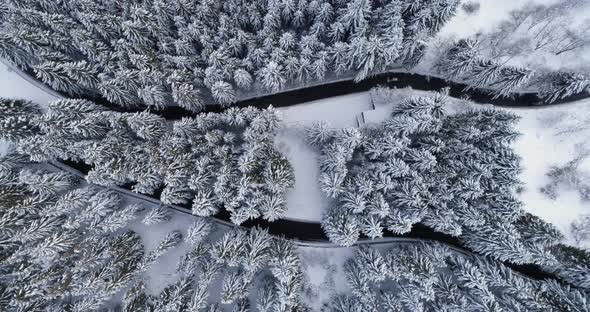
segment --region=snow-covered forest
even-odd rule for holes
[[[384,123],[377,127],[333,129],[324,123],[319,123],[308,129],[307,136],[310,143],[321,149],[320,166],[321,170],[320,185],[325,193],[342,203],[328,212],[324,221],[325,227],[333,240],[344,245],[350,245],[356,241],[361,232],[368,237],[380,237],[384,228],[397,233],[407,233],[415,223],[422,222],[438,231],[458,236],[472,229],[481,230],[486,222],[485,213],[492,213],[489,223],[515,221],[520,217],[519,203],[512,195],[518,185],[519,160],[508,145],[519,135],[511,128],[517,117],[499,110],[476,110],[456,115],[445,115],[446,94],[440,93],[432,97],[412,97],[399,104]]]
[[[546,3],[530,1],[509,12],[500,23],[493,28],[470,34],[468,29],[444,31],[429,47],[422,64],[418,66],[420,71],[437,74],[447,79],[463,81],[473,88],[487,88],[497,97],[507,96],[516,91],[538,91],[545,102],[551,103],[569,96],[590,91],[590,71],[587,63],[590,52],[590,21],[587,17],[590,12],[590,3],[585,0],[565,0]],[[476,12],[484,16],[486,11]]]
[[[192,204],[193,213],[200,216],[211,216],[223,209],[230,211],[232,222],[237,224],[260,217],[270,221],[278,219],[286,209],[284,192],[293,185],[292,169],[286,159],[273,148],[273,136],[280,123],[280,115],[272,108],[262,111],[251,108],[239,109],[231,108],[220,114],[209,113],[171,123],[156,115],[146,112],[132,114],[112,112],[86,100],[60,100],[49,103],[47,111],[43,112],[32,102],[3,99],[0,103],[1,118],[0,137],[17,143],[17,150],[34,161],[69,160],[91,166],[86,178],[87,182],[104,186],[129,185],[134,192],[149,194],[158,193],[164,204]]]
[[[579,287],[588,288],[590,255],[562,244],[562,234],[550,224],[524,211],[515,194],[519,186],[520,160],[510,146],[518,134],[513,127],[519,117],[502,110],[484,108],[446,113],[447,96],[443,91],[430,97],[411,97],[399,102],[384,123],[360,128],[332,128],[323,122],[307,128],[307,141],[320,150],[319,166],[320,170],[319,185],[328,196],[336,198],[340,204],[327,211],[323,221],[324,230],[332,241],[341,245],[351,245],[362,235],[373,238],[382,236],[384,231],[400,234],[408,232],[416,222],[440,232],[459,237],[463,244],[478,254],[517,264],[533,264]],[[280,114],[272,108],[262,111],[254,109],[231,109],[219,114],[209,113],[171,123],[151,113],[124,113],[110,112],[86,100],[62,100],[50,102],[45,110],[28,101],[3,99],[0,103],[3,113],[3,138],[16,142],[16,150],[8,156],[23,162],[67,159],[85,162],[92,166],[86,182],[105,186],[130,185],[134,191],[148,193],[158,191],[163,204],[187,203],[192,201],[193,214],[204,216],[216,213],[220,207],[230,210],[234,223],[261,216],[271,221],[279,218],[285,204],[283,196],[278,202],[282,205],[275,214],[267,212],[259,202],[249,207],[238,203],[233,210],[223,200],[247,200],[262,201],[260,189],[279,191],[280,197],[292,183],[293,175],[289,162],[273,147],[273,137],[281,125]],[[251,184],[239,183],[240,187],[252,187],[257,191],[245,197],[225,197],[226,191],[214,191],[220,177],[211,177],[213,190],[204,205],[208,210],[199,209],[199,192],[204,185],[186,191],[193,196],[177,196],[176,188],[197,179],[190,175],[201,157],[209,157],[205,150],[223,146],[228,143],[232,152],[221,158],[231,162],[248,182],[248,174],[260,173],[272,180]],[[236,137],[251,138],[255,148],[258,143],[265,148],[251,154],[260,156],[253,163],[267,162],[272,165],[252,171],[244,170],[243,159],[251,145],[237,141]],[[133,178],[132,174],[149,172],[150,167],[157,168],[156,187],[146,191],[137,187],[146,178]],[[142,221],[148,225],[167,220],[166,208],[160,207],[146,213]],[[38,178],[25,170],[18,176],[46,193],[44,182],[53,178]],[[123,210],[117,218],[133,220],[140,211],[136,206],[129,211]],[[235,129],[234,139],[226,139],[227,133],[216,136],[205,131],[215,132]],[[187,159],[177,150],[188,144],[192,146]],[[125,227],[125,221],[117,220],[116,231]],[[274,155],[280,160],[277,167],[269,155]],[[195,161],[195,165],[183,167],[189,159]],[[211,158],[219,157],[219,152],[213,152]],[[106,219],[109,213],[97,212]],[[229,190],[236,185],[228,182]],[[212,136],[222,139],[210,141]]]
[[[589,0],[401,0],[129,0],[5,0],[0,7],[0,117],[0,311],[242,312],[567,311],[590,312],[590,119],[587,112],[590,102]]]
[[[344,269],[351,294],[335,296],[329,304],[330,311],[344,312],[363,311],[544,311],[582,311],[588,308],[588,294],[559,284],[553,281],[529,279],[513,272],[502,264],[486,258],[465,256],[438,244],[423,244],[397,247],[383,252],[376,248],[361,245],[355,252],[354,256],[346,262]]]
[[[279,91],[288,86],[301,86],[330,77],[346,75],[359,80],[394,66],[412,66],[419,61],[428,41],[455,13],[459,0],[413,1],[408,0],[350,1],[305,0],[207,1],[110,1],[90,2],[81,0],[60,2],[29,0],[9,0],[0,11],[0,20],[3,24],[0,40],[0,56],[35,74],[44,84],[70,95],[101,96],[114,103],[124,106],[142,105],[158,108],[173,104],[195,111],[212,102],[228,105],[247,94]]]
[[[564,255],[563,234],[554,226],[522,209],[522,203],[515,195],[521,185],[518,176],[521,170],[519,157],[510,145],[519,135],[513,127],[518,117],[505,111],[494,109],[480,109],[452,114],[445,114],[446,94],[439,93],[430,97],[412,97],[396,105],[390,117],[383,124],[361,128],[333,129],[321,121],[307,130],[307,140],[320,150],[319,164],[321,173],[319,179],[320,186],[327,196],[336,199],[338,203],[329,209],[322,218],[322,225],[331,241],[344,246],[355,244],[361,235],[371,238],[383,237],[384,231],[401,234],[410,232],[414,224],[421,223],[439,232],[459,237],[463,244],[477,253],[503,261],[522,264],[533,263],[552,271],[580,287],[587,287],[590,280],[590,258],[574,259]]]
[[[217,225],[212,220],[197,217],[185,232],[171,231],[151,250],[146,250],[138,233],[130,229],[131,223],[140,222],[148,227],[169,221],[170,213],[165,209],[155,207],[147,210],[140,203],[126,201],[117,193],[104,188],[88,185],[65,173],[48,170],[11,150],[0,159],[0,233],[1,237],[0,262],[0,308],[5,311],[94,311],[104,307],[117,306],[124,311],[221,311],[213,302],[235,306],[234,311],[247,311],[249,306],[258,306],[261,311],[290,311],[299,304],[299,290],[301,282],[301,269],[294,245],[288,241],[272,237],[262,229],[246,230]],[[176,271],[179,279],[155,295],[145,292],[144,276],[167,253],[183,242],[188,246],[188,252],[179,259]]]

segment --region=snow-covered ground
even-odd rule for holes
[[[314,311],[320,311],[323,304],[327,303],[330,298],[338,294],[351,293],[344,273],[344,263],[353,256],[354,252],[353,248],[342,247],[334,248],[299,247],[304,277],[304,286],[302,296],[302,301]]]
[[[353,94],[312,101],[293,106],[279,108],[283,115],[283,120],[290,126],[310,126],[314,121],[325,120],[329,121],[332,126],[337,127],[357,126],[357,116],[364,111],[370,109],[370,104],[369,92],[361,92]]]
[[[57,98],[40,89],[23,78],[8,68],[4,64],[0,63],[0,97],[9,98],[23,98],[39,104],[44,104],[57,99]]]
[[[564,4],[566,0],[464,0],[463,3],[479,3],[480,9],[470,14],[460,8],[452,19],[446,23],[433,41],[417,70],[424,73],[431,73],[432,64],[446,44],[455,40],[465,38],[479,38],[480,40],[497,31],[502,23],[511,19],[511,14],[518,15],[523,13],[516,12],[523,9],[528,5],[538,5],[549,6],[557,4]],[[527,67],[536,70],[548,70],[553,71],[560,70],[582,72],[587,71],[590,60],[590,46],[580,47],[566,53],[555,54],[544,50],[551,44],[557,44],[562,37],[552,38],[531,36],[532,32],[538,33],[539,29],[532,30],[525,26],[505,36],[501,43],[510,43],[519,48],[511,49],[511,55],[502,57],[499,61],[510,65]],[[553,30],[567,27],[580,32],[575,41],[581,42],[588,39],[584,31],[587,27],[588,17],[590,13],[590,2],[583,0],[581,5],[561,16],[553,17],[557,24],[541,30],[548,30],[548,34]],[[537,42],[542,46],[538,49],[527,49],[526,46],[536,46],[530,42]],[[483,47],[484,54],[491,47]],[[517,52],[522,47],[524,52]],[[544,44],[548,45],[542,49]]]
[[[566,188],[558,189],[557,197],[553,200],[541,192],[540,188],[547,185],[550,181],[546,174],[552,166],[562,166],[575,158],[580,150],[575,147],[590,148],[590,100],[585,100],[574,104],[529,110],[521,109],[511,109],[522,118],[517,126],[522,135],[515,143],[515,149],[522,158],[524,170],[520,178],[525,184],[525,189],[520,195],[525,205],[526,210],[554,224],[571,239],[570,224],[582,214],[590,214],[590,202],[582,200],[578,191]],[[579,169],[586,172],[590,172],[590,159],[586,159],[580,165]]]
[[[459,8],[456,15],[441,29],[438,36],[454,36],[458,38],[468,37],[479,33],[492,31],[497,26],[508,16],[511,11],[519,9],[530,3],[549,5],[562,1],[560,0],[471,0],[466,2],[479,3],[480,9],[472,15]]]
[[[333,127],[358,127],[357,119],[361,116],[362,112],[371,109],[369,92],[362,92],[354,94],[313,101],[294,106],[279,108],[282,113],[286,126],[276,139],[276,147],[286,156],[293,166],[295,175],[295,187],[288,195],[286,218],[314,221],[320,221],[322,214],[329,206],[330,202],[321,191],[318,184],[319,169],[317,161],[318,153],[305,143],[304,128],[313,124],[313,121],[328,120]]]
[[[143,276],[146,283],[147,291],[153,295],[157,295],[167,286],[177,281],[181,277],[176,271],[178,262],[182,256],[191,251],[191,246],[184,241],[160,257],[147,271]],[[141,222],[140,217],[128,227],[139,234],[147,252],[155,249],[166,234],[172,231],[179,231],[186,236],[188,227],[195,221],[195,219],[177,211],[170,210],[170,220],[164,223],[147,226]],[[146,210],[154,208],[155,205],[142,202],[139,203],[146,206]],[[131,200],[131,202],[139,202],[136,200]]]

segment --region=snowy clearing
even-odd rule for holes
[[[319,171],[317,158],[319,154],[306,143],[301,131],[294,129],[286,129],[275,138],[275,143],[278,150],[286,156],[294,170],[295,180],[295,184],[293,189],[287,193],[287,210],[283,217],[291,219],[297,219],[311,221],[321,221],[322,213],[330,206],[330,201],[325,197],[318,184]]]
[[[357,117],[364,111],[370,109],[370,103],[369,92],[358,93],[308,102],[288,107],[278,108],[283,114],[283,119],[287,125],[296,126],[300,125],[307,126],[311,125],[313,121],[326,120],[330,122],[333,127],[342,127],[357,126]]]
[[[533,110],[510,110],[522,117],[517,129],[523,134],[515,143],[515,149],[523,160],[523,172],[520,177],[526,187],[520,195],[525,205],[526,210],[554,224],[571,240],[570,224],[582,214],[590,214],[590,203],[582,200],[577,192],[571,189],[563,188],[558,190],[557,197],[553,200],[541,192],[540,188],[550,182],[546,174],[552,166],[562,166],[575,158],[577,153],[576,146],[589,148],[590,134],[590,117],[588,113],[590,109],[590,101],[586,100],[571,105],[551,107]],[[587,159],[581,163],[580,169],[586,171],[590,170],[590,160]]]
[[[590,11],[590,2],[570,0],[474,0],[465,2],[480,8],[470,13],[463,9],[457,10],[457,14],[444,26],[431,43],[431,47],[422,61],[421,71],[428,72],[432,69],[434,54],[448,43],[454,40],[469,38],[485,41],[491,35],[498,35],[502,37],[498,43],[482,48],[487,52],[512,46],[499,56],[501,62],[516,66],[524,66],[534,70],[565,71],[583,72],[588,70],[587,64],[590,59],[590,51],[587,45],[581,42],[587,42],[586,36]],[[535,18],[526,15],[536,10],[535,6],[544,6],[549,9],[539,15],[542,19],[545,14],[556,14],[547,20],[554,24],[542,26],[545,21],[538,20],[537,29],[533,29],[528,23]],[[548,7],[556,5],[571,5],[577,2],[581,3],[573,9],[567,9],[562,13],[555,7]],[[549,48],[553,44],[566,48],[561,52],[557,53]],[[580,35],[574,35],[571,43],[569,36],[576,31],[580,31]],[[567,27],[571,29],[562,33],[558,33]],[[527,46],[534,47],[528,50]]]
[[[319,173],[317,160],[318,154],[311,147],[306,144],[303,131],[305,126],[311,126],[314,121],[327,120],[332,126],[340,128],[347,127],[357,127],[359,119],[363,111],[371,109],[369,91],[354,94],[307,102],[302,104],[278,109],[283,115],[283,119],[286,124],[285,129],[276,137],[275,142],[278,149],[287,157],[294,169],[295,177],[295,187],[288,195],[286,218],[320,222],[323,213],[329,206],[330,202],[321,191],[318,185],[318,177]]]

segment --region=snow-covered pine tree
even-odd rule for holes
[[[361,245],[355,252],[355,261],[358,266],[365,272],[365,277],[370,281],[375,282],[379,282],[384,280],[386,276],[387,272],[386,262],[385,260],[378,251],[365,245]]]
[[[205,218],[198,218],[189,228],[187,231],[186,239],[191,245],[195,246],[200,243],[213,231],[215,226],[209,219]]]
[[[70,77],[65,64],[61,64],[53,61],[49,61],[36,65],[33,67],[36,77],[56,91],[62,91],[71,95],[80,95],[85,93],[81,85],[78,81]]]
[[[166,122],[164,118],[157,115],[146,112],[142,112],[129,115],[126,119],[127,125],[128,123],[130,129],[140,138],[149,141],[156,141],[160,139],[165,133],[167,129]]]
[[[198,112],[203,108],[204,104],[200,91],[191,84],[187,83],[182,83],[178,84],[172,84],[172,98],[179,106],[187,109],[194,112]]]
[[[590,90],[590,79],[582,74],[570,72],[557,72],[559,73],[549,74],[541,78],[542,81],[540,89],[540,94],[548,103],[552,103],[558,100]]]
[[[234,80],[237,86],[242,89],[247,89],[252,85],[253,81],[252,77],[249,72],[243,69],[237,69],[234,73]]]
[[[212,258],[219,263],[226,264],[231,267],[237,267],[241,263],[243,259],[241,257],[245,247],[243,244],[243,242],[245,235],[244,231],[239,228],[234,228],[233,230],[225,233],[219,240],[215,242],[210,251]]]
[[[520,88],[524,87],[529,82],[531,78],[535,73],[527,68],[521,67],[507,66],[503,66],[497,80],[493,83],[492,87],[494,90],[494,97],[496,98],[509,96],[512,93]]]
[[[275,238],[272,243],[270,254],[271,256],[269,263],[270,270],[273,276],[276,280],[275,285],[276,293],[274,305],[274,310],[283,311],[287,311],[298,308],[300,301],[300,296],[303,285],[302,277],[301,264],[296,246],[290,241],[283,239],[277,239]]]
[[[466,77],[467,82],[468,80],[470,88],[485,88],[489,87],[493,84],[500,78],[503,67],[502,65],[494,61],[485,59],[478,59],[478,61],[474,64],[472,69]]]
[[[451,79],[455,79],[460,78],[469,73],[475,65],[480,57],[478,49],[479,42],[471,39],[464,39],[456,42],[447,50],[442,58],[437,61],[436,68],[440,73]]]
[[[158,205],[160,206],[155,206],[148,210],[148,211],[143,218],[142,221],[145,225],[152,225],[157,224],[164,223],[169,221],[171,217],[170,213],[166,207],[164,206]]]
[[[524,67],[520,67],[501,64],[494,60],[482,56],[479,50],[479,41],[471,39],[462,39],[452,44],[445,52],[440,59],[436,62],[435,67],[438,72],[451,79],[458,79],[467,82],[469,88],[475,88],[488,89],[496,98],[509,96],[514,92],[527,86],[535,74],[532,70]]]
[[[264,88],[270,91],[276,92],[282,89],[286,81],[283,76],[282,67],[274,61],[271,61],[258,72],[257,76]]]
[[[122,229],[126,226],[133,220],[137,218],[138,216],[144,209],[141,205],[137,204],[129,204],[125,208],[115,211],[104,218],[92,224],[92,231],[102,234],[107,233],[112,233]]]
[[[153,309],[157,311],[179,311],[185,309],[190,299],[194,285],[194,283],[191,278],[185,276],[180,278],[177,282],[167,287],[163,290],[155,301]]]
[[[360,235],[355,215],[350,212],[349,210],[338,207],[334,207],[327,211],[322,220],[322,228],[330,240],[335,243],[342,246],[350,246],[357,241]]]
[[[0,124],[0,137],[1,139],[15,142],[19,140],[37,133],[37,129],[35,124],[34,119],[40,115],[40,110],[36,105],[31,102],[23,100],[16,100],[4,98],[0,98],[0,113],[2,116],[2,121]]]
[[[552,246],[562,242],[564,236],[555,226],[544,221],[538,217],[526,212],[515,224],[525,242],[530,243],[539,244],[543,246]]]
[[[225,275],[223,282],[222,291],[222,297],[221,302],[225,304],[229,304],[233,303],[237,300],[245,298],[248,294],[250,285],[249,275],[245,273],[238,270],[234,270]]]
[[[246,246],[244,253],[243,266],[248,274],[252,274],[264,266],[267,262],[270,256],[270,250],[272,239],[267,230],[265,230],[258,228],[254,228],[249,231],[248,237],[246,239]]]
[[[212,85],[211,90],[213,98],[223,105],[228,106],[232,103],[236,101],[236,97],[235,92],[231,84],[223,81],[217,81]]]
[[[52,172],[41,170],[34,171],[27,169],[20,170],[19,178],[19,182],[28,187],[31,192],[42,197],[48,197],[68,189],[76,183],[77,179],[74,177],[68,174],[60,172]]]
[[[155,249],[150,251],[144,258],[141,264],[141,268],[144,270],[150,265],[157,261],[160,257],[171,249],[177,246],[182,242],[183,234],[179,231],[171,231],[173,232],[168,232]]]

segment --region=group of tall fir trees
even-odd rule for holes
[[[5,99],[0,102],[0,109],[3,113],[0,137],[14,141],[18,151],[36,161],[70,160],[92,166],[85,179],[90,183],[106,186],[130,186],[134,192],[159,196],[165,205],[176,204],[192,205],[193,213],[200,216],[211,216],[224,209],[231,213],[231,221],[238,225],[247,220],[261,217],[269,221],[277,220],[286,209],[285,192],[293,186],[293,175],[291,165],[273,146],[274,135],[281,123],[279,113],[272,108],[261,110],[253,108],[231,108],[221,113],[209,113],[170,122],[157,115],[146,112],[136,113],[121,113],[109,111],[86,100],[60,100],[50,103],[46,111],[42,112],[31,102]]]
[[[385,231],[395,234],[410,233],[414,224],[420,223],[438,232],[458,237],[463,245],[479,254],[518,264],[534,263],[582,287],[590,286],[590,257],[581,257],[579,261],[560,245],[563,235],[552,225],[524,211],[516,193],[521,184],[518,177],[521,170],[520,159],[510,145],[519,134],[512,128],[519,117],[506,111],[486,108],[451,114],[445,114],[446,93],[439,93],[430,97],[412,97],[396,105],[390,117],[382,124],[361,128],[332,129],[325,123],[318,123],[307,130],[308,141],[319,149],[320,186],[326,195],[335,199],[336,204],[327,210],[321,223],[330,240],[340,245],[351,246],[362,236],[373,238],[382,237]]]
[[[237,228],[219,227],[206,218],[199,218],[184,232],[176,231],[168,232],[155,248],[146,251],[139,233],[130,229],[128,225],[140,221],[149,226],[166,221],[156,207],[146,212],[142,205],[131,202],[118,194],[105,188],[83,184],[71,175],[47,169],[12,150],[0,158],[0,273],[0,311],[101,311],[107,307],[129,312],[160,311],[223,311],[222,306],[232,306],[234,311],[292,311],[300,304],[301,272],[300,262],[294,245],[288,241],[272,237],[266,231],[256,228],[248,231]],[[181,257],[176,270],[179,279],[156,295],[147,293],[144,280],[151,267],[158,262],[160,257],[183,242],[189,246],[188,252]],[[124,292],[122,301],[116,299]],[[221,283],[220,289],[212,284]]]
[[[335,76],[353,76],[358,80],[396,65],[412,66],[420,59],[428,41],[455,13],[460,0],[267,0],[245,1],[239,0],[217,1],[162,0],[102,1],[74,0],[9,0],[0,4],[0,56],[33,73],[44,83],[56,90],[72,95],[99,96],[122,106],[142,105],[159,108],[169,105],[178,105],[197,112],[211,102],[228,105],[246,93],[275,92],[291,85],[297,86]]]
[[[588,294],[551,280],[533,280],[514,273],[501,263],[482,257],[463,255],[438,244],[412,244],[393,248],[384,252],[366,245],[359,246],[352,257],[345,264],[344,269],[351,294],[334,296],[325,311],[343,312],[382,311],[386,312],[399,311],[544,311],[550,312],[567,311],[588,311],[590,307]]]

